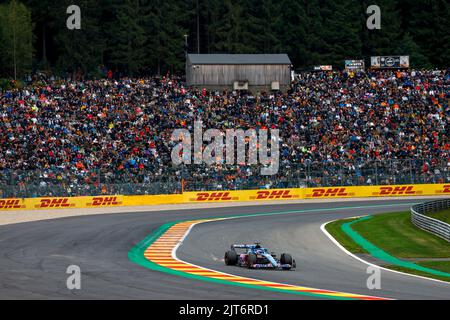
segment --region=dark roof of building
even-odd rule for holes
[[[287,54],[189,54],[188,58],[192,64],[258,64],[287,64],[291,65],[291,62]]]

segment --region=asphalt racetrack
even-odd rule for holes
[[[450,299],[450,284],[423,279],[381,270],[381,290],[369,290],[366,285],[367,277],[367,265],[344,253],[320,230],[322,224],[331,220],[361,215],[408,210],[410,205],[421,200],[395,200],[321,203],[245,206],[240,207],[96,215],[65,218],[0,226],[0,299],[311,299],[311,297],[199,281],[147,269],[128,260],[127,256],[130,249],[163,224],[171,221],[196,219],[221,216],[276,212],[297,211],[284,214],[249,217],[204,223],[194,227],[177,251],[178,258],[197,265],[232,274],[289,284],[397,299]],[[276,253],[289,252],[296,259],[298,268],[291,271],[253,270],[224,266],[223,255],[232,243],[243,243],[258,241]],[[68,290],[66,286],[66,270],[69,265],[78,265],[81,269],[81,290]]]

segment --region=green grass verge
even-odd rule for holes
[[[449,278],[436,275],[431,274],[417,270],[415,270],[399,266],[393,265],[383,265],[382,267],[406,273],[412,274],[429,278],[431,278],[447,282],[450,282]],[[419,264],[427,267],[431,267],[430,265],[426,265],[421,262],[422,263],[417,263]],[[444,271],[446,270],[442,270],[440,271]],[[436,269],[437,271],[437,268],[433,268]]]
[[[325,227],[328,233],[330,233],[333,237],[335,239],[343,246],[348,250],[353,253],[358,254],[367,254],[368,252],[357,244],[348,236],[341,230],[342,223],[343,224],[357,219],[342,219],[344,220],[339,220],[328,223]]]
[[[411,223],[410,216],[410,212],[398,212],[392,213],[377,215],[367,220],[356,223],[351,227],[370,242],[379,247],[388,253],[398,258],[450,258],[450,243],[426,231],[420,229]]]
[[[416,263],[425,267],[435,269],[441,271],[450,273],[450,261],[422,261]]]
[[[450,258],[450,244],[446,241],[413,225],[410,220],[410,211],[405,212],[400,212],[388,213],[374,216],[370,219],[358,222],[352,225],[352,229],[359,233],[360,235],[373,244],[391,255],[400,259],[412,259],[413,262],[422,266],[446,272],[450,272],[450,261],[415,261],[414,258],[432,259],[435,258]],[[326,230],[342,245],[348,250],[355,254],[364,254],[368,253],[342,231],[341,225],[355,219],[345,219],[332,222],[326,225]],[[448,278],[434,275],[424,272],[397,266],[389,265],[385,265],[384,267],[404,272],[428,277],[446,281],[450,281]]]
[[[445,210],[441,211],[438,212],[426,214],[429,216],[435,219],[437,219],[449,224],[450,224],[450,209]]]

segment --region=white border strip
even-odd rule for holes
[[[338,247],[345,253],[355,259],[367,265],[381,269],[386,271],[404,275],[408,276],[422,279],[450,285],[450,282],[448,282],[436,279],[418,275],[403,272],[391,269],[386,268],[369,262],[357,256],[349,251],[344,247],[332,236],[328,232],[325,228],[327,224],[343,219],[337,219],[335,220],[329,221],[322,224],[320,228],[323,233]],[[362,216],[358,216],[354,217],[346,218],[344,219],[350,219],[359,218]]]

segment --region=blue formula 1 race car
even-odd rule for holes
[[[225,253],[224,260],[226,265],[235,265],[251,269],[264,268],[284,270],[288,270],[296,268],[296,263],[290,254],[284,253],[278,259],[275,253],[270,253],[267,249],[260,246],[260,243],[256,243],[251,245],[247,244],[235,244],[231,246],[231,250],[229,250]],[[241,253],[237,253],[236,249],[240,249]]]

